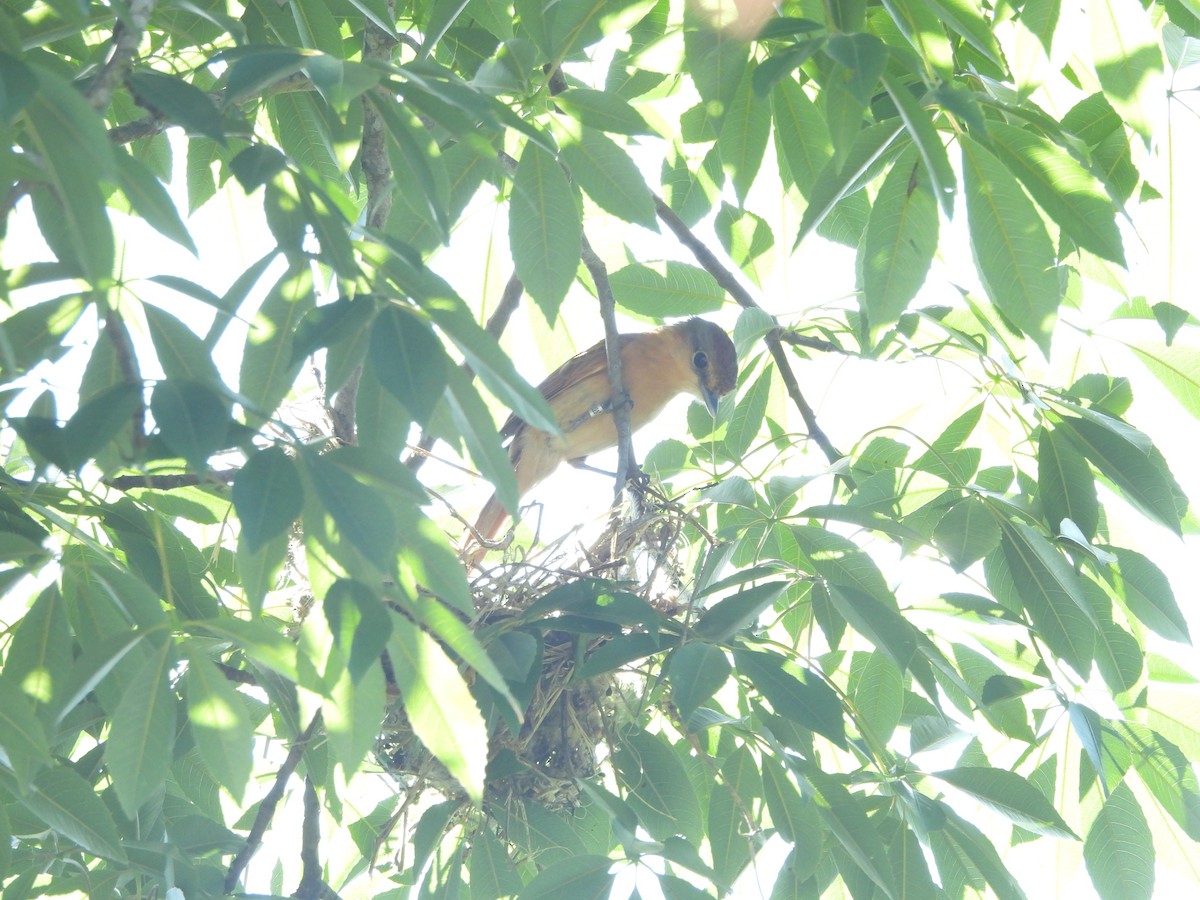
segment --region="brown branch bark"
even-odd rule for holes
[[[108,109],[115,89],[124,79],[131,65],[155,5],[154,0],[131,0],[122,16],[120,4],[116,6],[118,18],[113,30],[112,48],[106,61],[89,86],[85,96],[92,108],[101,113]]]
[[[630,413],[631,401],[624,386],[620,348],[620,339],[615,312],[615,301],[605,266],[584,235],[581,250],[582,260],[596,286],[604,328],[608,373],[612,393],[609,401],[618,437],[618,460],[614,489],[614,502],[619,501],[629,479],[637,467],[633,446]]]
[[[660,197],[655,196],[654,201],[657,215],[693,255],[700,264],[737,303],[744,308],[762,309],[737,278],[673,211]],[[780,373],[790,398],[799,411],[809,435],[820,448],[831,464],[844,457],[832,444],[818,424],[813,410],[804,397],[781,340],[780,331],[777,327],[766,334],[764,339]]]
[[[275,811],[283,797],[286,785],[299,763],[304,750],[321,723],[321,715],[318,711],[301,735],[294,742],[283,764],[278,771],[273,785],[261,804],[243,848],[234,858],[227,872],[224,888],[227,895],[233,893],[250,860],[261,844],[263,835],[269,826]]]

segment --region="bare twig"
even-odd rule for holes
[[[112,48],[108,58],[88,88],[86,96],[93,109],[102,113],[108,108],[117,85],[123,81],[131,65],[155,5],[154,0],[131,0],[125,10],[125,14],[121,15],[121,5],[117,6],[118,18],[113,30]]]
[[[172,490],[184,487],[212,484],[227,484],[233,481],[241,469],[226,469],[199,473],[188,473],[168,475],[125,475],[103,480],[105,485],[124,491],[140,488],[147,488],[161,490]]]
[[[582,260],[596,286],[605,332],[605,341],[608,371],[611,393],[609,403],[617,432],[618,463],[615,477],[614,500],[619,500],[629,478],[636,471],[637,465],[633,450],[630,412],[631,402],[624,384],[620,346],[620,338],[615,315],[615,302],[605,266],[584,235],[581,250]]]
[[[299,763],[304,750],[321,723],[321,715],[319,711],[313,717],[308,726],[296,740],[276,776],[274,784],[262,802],[243,847],[231,862],[224,884],[226,894],[232,894],[250,860],[261,844],[262,837],[268,827],[276,809],[283,797],[286,785]]]
[[[785,328],[777,328],[774,335],[782,342],[825,352],[842,353],[848,353],[845,349],[830,341],[801,334]]]
[[[739,305],[748,309],[762,309],[741,283],[659,196],[654,197],[657,215],[693,255],[700,264]],[[844,456],[834,447],[817,422],[812,408],[804,398],[781,341],[779,329],[774,329],[765,335],[764,339],[780,373],[790,397],[800,412],[809,435],[832,464]]]

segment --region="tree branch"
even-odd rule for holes
[[[262,802],[243,847],[231,862],[224,884],[226,894],[232,894],[250,860],[261,844],[263,836],[285,791],[286,784],[298,765],[304,750],[321,723],[321,713],[317,712],[313,717],[308,726],[293,744],[283,764],[277,773],[274,784]]]
[[[618,463],[615,477],[614,502],[619,500],[629,479],[637,467],[632,441],[632,432],[630,414],[631,401],[625,387],[620,349],[620,338],[615,313],[615,302],[605,265],[584,235],[582,240],[581,257],[596,286],[605,333],[605,344],[609,379],[612,392],[609,403],[617,432]]]
[[[325,887],[322,877],[322,869],[319,856],[320,834],[320,805],[316,790],[311,777],[304,777],[304,816],[302,826],[302,841],[300,849],[300,856],[302,864],[302,876],[296,890],[292,896],[301,900],[318,900],[323,896]]]
[[[657,215],[693,255],[700,264],[739,305],[747,309],[762,309],[740,282],[659,196],[655,195],[654,200]],[[832,444],[817,422],[814,411],[804,398],[781,341],[780,329],[776,328],[766,334],[764,339],[780,373],[788,393],[801,415],[809,435],[820,448],[831,464],[844,457]]]
[[[104,65],[92,81],[86,93],[87,100],[94,110],[102,114],[109,107],[114,90],[124,79],[131,65],[155,5],[154,0],[131,0],[126,8],[127,15],[121,15],[121,5],[116,6],[118,18],[113,30],[112,49]]]
[[[367,201],[364,222],[369,229],[382,230],[389,219],[394,188],[391,165],[387,150],[387,134],[384,121],[372,101],[371,94],[375,93],[392,103],[394,99],[381,87],[377,86],[361,98],[363,113],[363,126],[359,157],[366,186]],[[356,444],[356,399],[362,371],[360,365],[352,374],[327,406],[331,413],[335,436],[343,445]],[[368,20],[363,34],[363,61],[389,62],[396,38]],[[388,3],[394,21],[394,3]]]

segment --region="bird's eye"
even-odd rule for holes
[[[705,370],[708,366],[708,359],[706,353],[702,351],[697,351],[693,357],[693,364],[695,369],[699,371]]]

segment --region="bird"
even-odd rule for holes
[[[561,365],[538,386],[558,422],[560,435],[534,428],[512,413],[500,429],[501,438],[509,438],[508,451],[516,476],[519,497],[555,471],[563,461],[578,465],[586,457],[617,444],[605,343],[601,341]],[[738,372],[737,353],[728,335],[718,326],[698,316],[648,332],[620,335],[622,378],[630,402],[631,427],[634,432],[655,418],[670,400],[681,393],[689,393],[701,400],[715,417],[719,399],[735,389]],[[474,526],[476,537],[492,541],[509,515],[494,493],[484,506]],[[468,560],[474,567],[487,550],[480,546]]]

